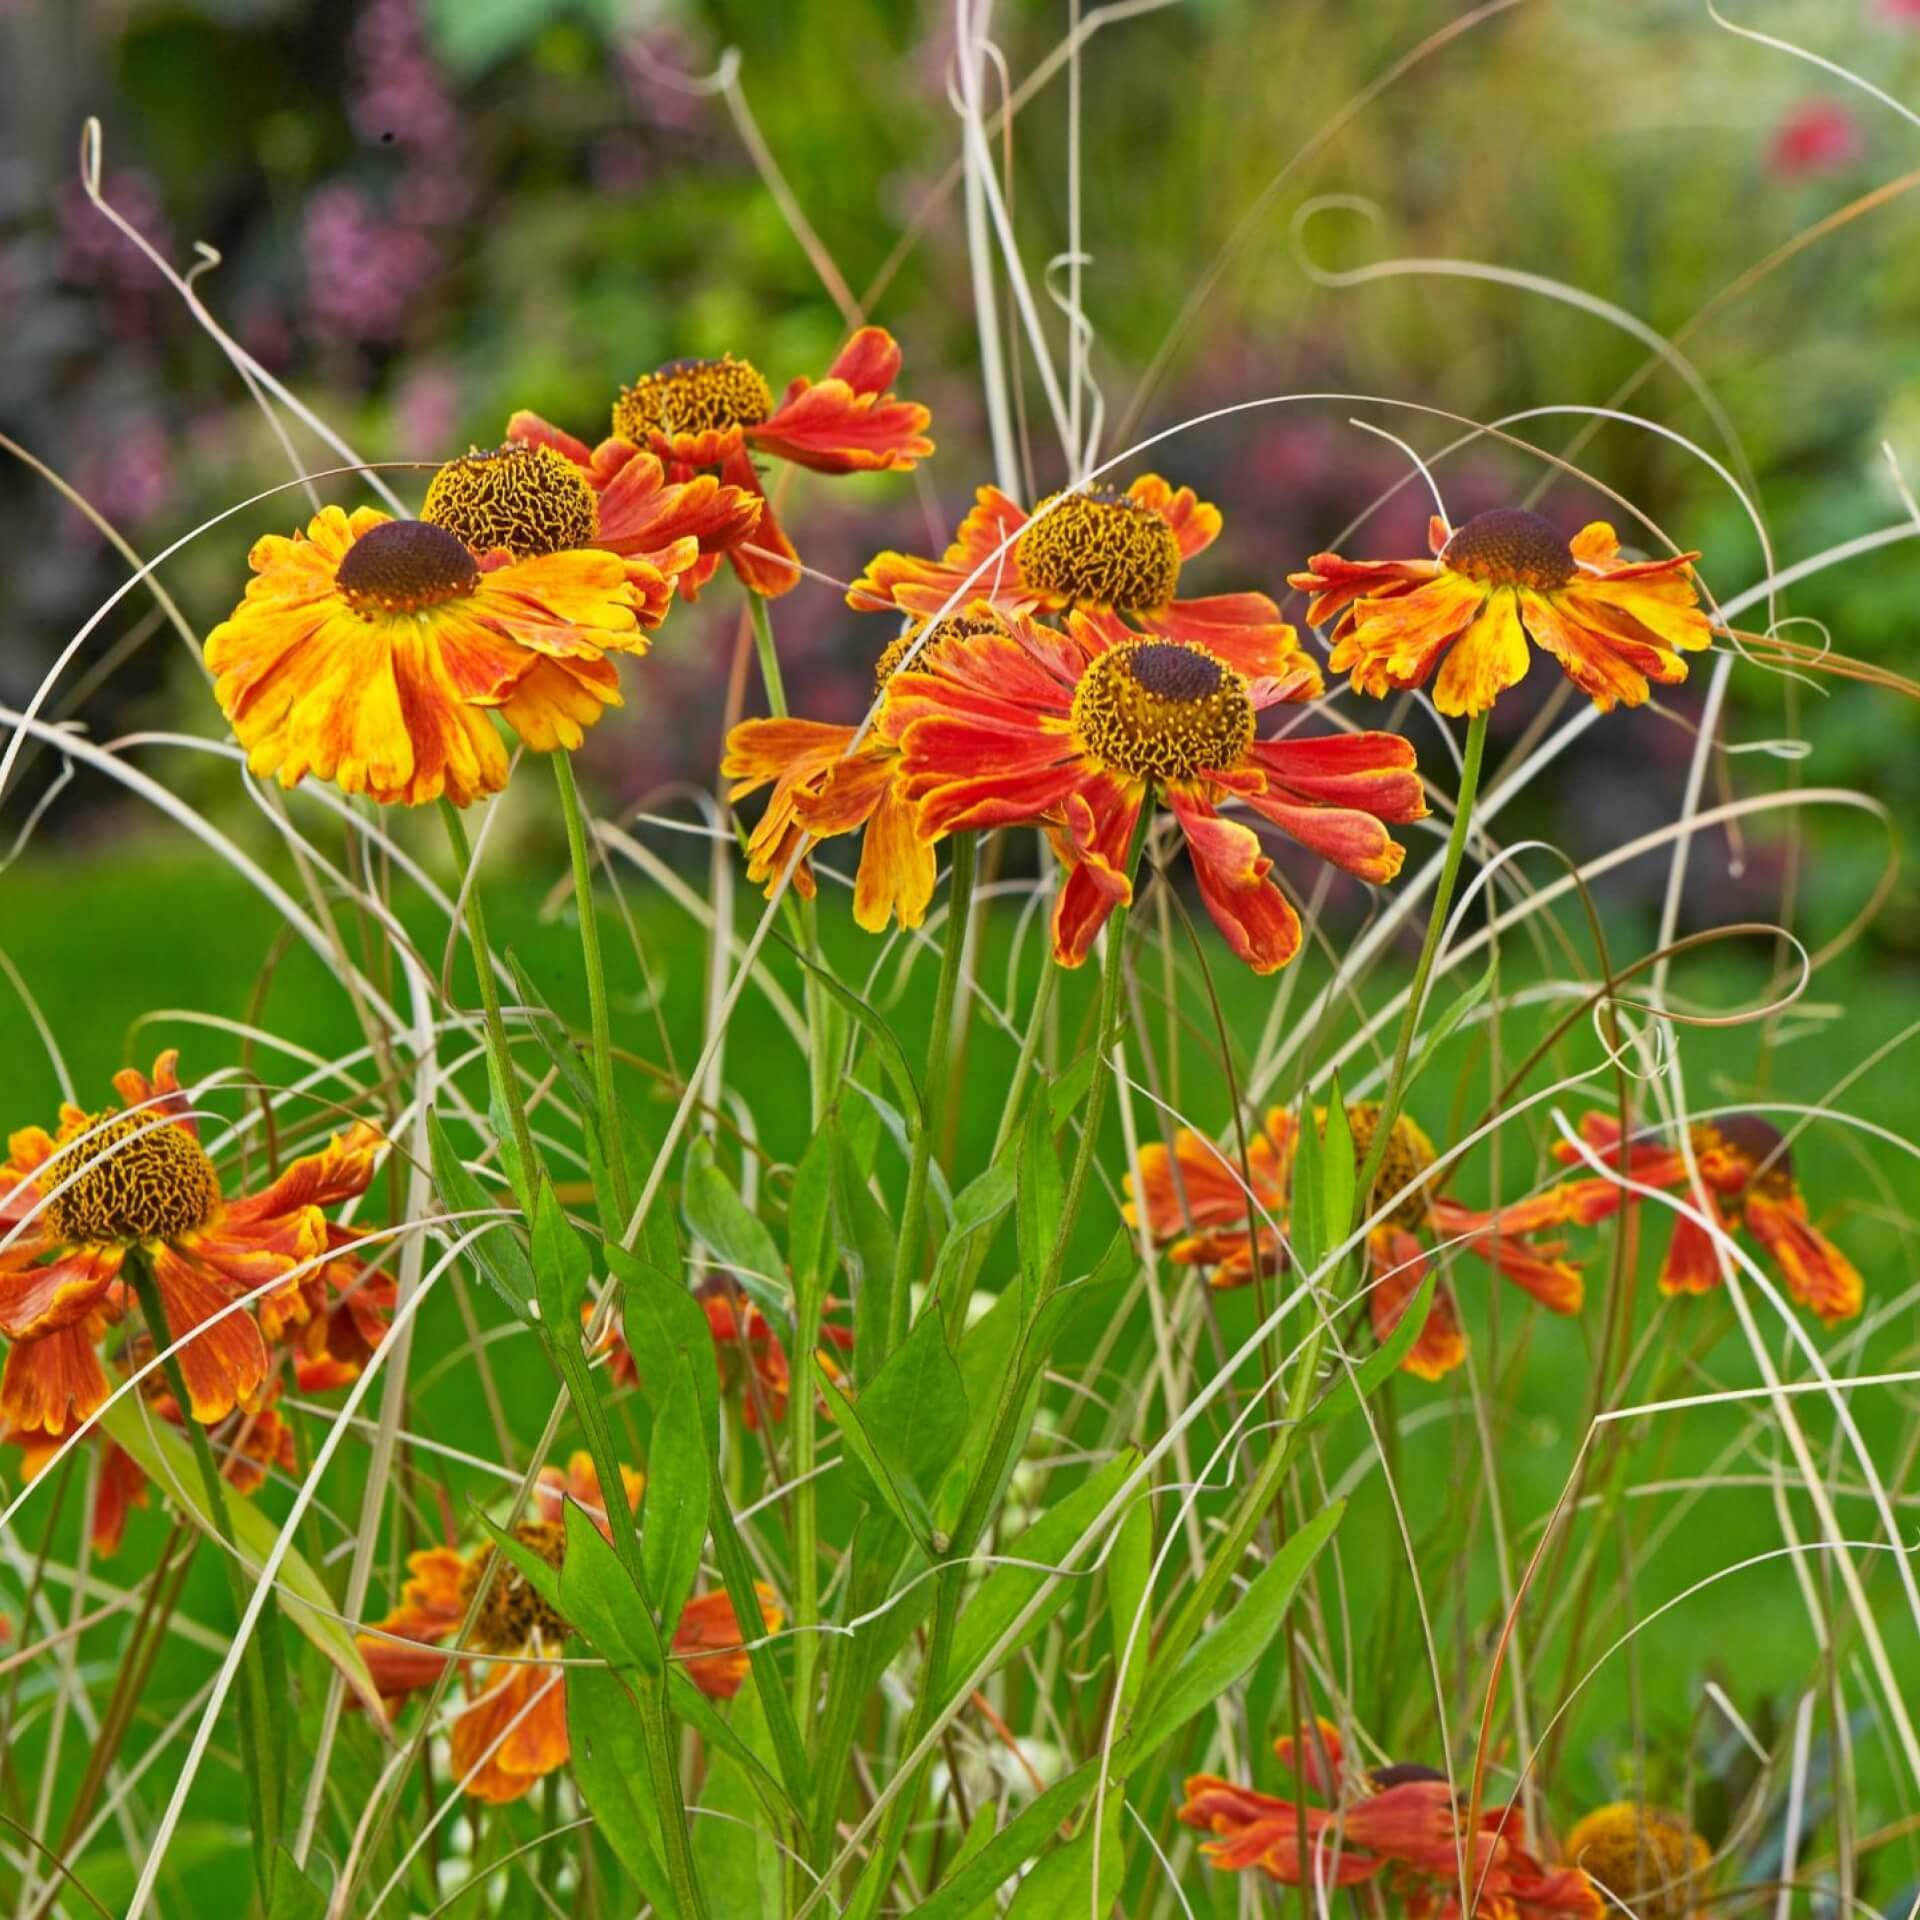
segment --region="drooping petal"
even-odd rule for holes
[[[1452,716],[1476,714],[1491,707],[1501,692],[1523,679],[1529,667],[1530,654],[1515,592],[1504,590],[1489,594],[1480,611],[1452,643],[1441,666],[1434,690],[1435,707],[1441,714]]]
[[[685,1663],[687,1675],[709,1698],[731,1700],[743,1684],[751,1666],[732,1601],[725,1591],[716,1591],[696,1596],[687,1602],[671,1643],[673,1657]],[[761,1582],[755,1584],[763,1634],[777,1632],[785,1617],[772,1588]]]
[[[1433,579],[1437,570],[1432,561],[1350,561],[1335,553],[1327,552],[1312,555],[1306,570],[1288,575],[1289,586],[1310,596],[1307,614],[1309,625],[1324,627],[1330,619],[1363,598],[1382,600],[1397,597]]]
[[[1772,1256],[1796,1301],[1808,1307],[1829,1327],[1860,1314],[1864,1300],[1864,1282],[1857,1268],[1837,1246],[1810,1221],[1803,1198],[1797,1188],[1782,1196],[1755,1190],[1744,1201],[1745,1224]]]
[[[49,1262],[11,1271],[0,1270],[0,1331],[11,1342],[27,1343],[45,1335],[78,1326],[102,1310],[123,1262],[123,1250],[116,1245],[81,1246]]]
[[[1374,1277],[1366,1298],[1376,1339],[1384,1343],[1398,1325],[1427,1271],[1427,1255],[1419,1239],[1405,1228],[1391,1227],[1376,1230],[1368,1239]],[[1437,1282],[1426,1322],[1401,1363],[1401,1370],[1431,1382],[1442,1379],[1465,1361],[1466,1341],[1452,1292],[1444,1282]]]
[[[1327,663],[1331,672],[1350,671],[1353,690],[1377,697],[1424,684],[1442,655],[1472,626],[1490,596],[1482,585],[1443,570],[1425,582],[1390,597],[1370,597],[1356,602],[1342,622]]]
[[[163,1243],[152,1248],[153,1275],[165,1308],[170,1338],[180,1345],[176,1356],[187,1388],[193,1419],[208,1426],[257,1396],[266,1376],[267,1354],[257,1323],[243,1307],[222,1313],[240,1295],[217,1273]]]
[[[566,1763],[570,1752],[565,1706],[563,1668],[518,1663],[496,1666],[485,1691],[459,1714],[451,1730],[451,1756],[455,1775],[470,1796],[490,1804],[508,1804],[524,1796],[538,1780]]]
[[[499,712],[532,751],[576,750],[606,708],[624,705],[617,668],[608,659],[558,661],[537,658],[499,704]]]
[[[1302,941],[1298,915],[1271,878],[1272,862],[1261,850],[1257,836],[1244,825],[1220,818],[1199,789],[1177,782],[1168,788],[1168,801],[1183,829],[1204,903],[1236,954],[1260,975],[1276,971],[1294,958]]]
[[[933,845],[919,836],[916,809],[897,780],[889,780],[868,822],[855,882],[854,915],[857,924],[869,932],[884,932],[890,916],[896,917],[901,927],[911,929],[922,925],[936,885],[936,863]]]
[[[1238,592],[1173,601],[1163,608],[1135,616],[1143,629],[1173,640],[1200,644],[1251,680],[1285,679],[1292,699],[1317,698],[1325,689],[1317,662],[1301,649],[1296,629],[1281,618],[1276,604],[1262,592]]]
[[[745,446],[737,445],[721,462],[722,477],[731,485],[759,502],[759,518],[753,530],[727,549],[727,559],[744,587],[764,598],[779,597],[799,585],[802,577],[796,551],[778,522]]]
[[[1056,900],[1053,922],[1054,959],[1064,967],[1082,965],[1095,937],[1116,906],[1132,901],[1132,886],[1124,868],[1145,793],[1143,783],[1115,773],[1088,771],[1064,798],[1062,827],[1051,834],[1056,852],[1069,869]]]
[[[108,1399],[111,1389],[96,1349],[98,1333],[85,1323],[55,1330],[36,1339],[16,1342],[7,1350],[4,1373],[0,1378],[0,1411],[12,1426],[59,1436],[90,1418]]]
[[[252,1222],[313,1207],[331,1206],[365,1192],[373,1177],[378,1154],[387,1143],[378,1129],[364,1122],[355,1122],[345,1134],[334,1133],[325,1149],[292,1161],[275,1181],[256,1195],[237,1198],[228,1205],[228,1217],[237,1222]]]

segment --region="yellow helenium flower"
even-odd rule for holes
[[[568,550],[513,561],[498,553],[479,560],[453,533],[422,521],[395,520],[377,510],[328,507],[312,518],[304,535],[263,537],[248,556],[255,575],[234,615],[211,633],[205,652],[219,702],[255,771],[291,788],[310,773],[385,804],[421,805],[444,796],[461,806],[506,784],[507,752],[487,710],[496,709],[535,750],[577,747],[604,707],[622,703],[611,653],[639,654],[647,648],[633,586],[619,557],[599,550]]]
[[[1566,1844],[1567,1859],[1614,1898],[1610,1905],[1635,1913],[1643,1920],[1685,1920],[1707,1889],[1707,1873],[1712,1857],[1708,1843],[1676,1813],[1617,1801],[1587,1814],[1575,1826]]]

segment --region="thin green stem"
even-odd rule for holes
[[[766,599],[750,589],[747,594],[748,610],[754,636],[757,657],[771,713],[777,718],[785,718],[789,711]]]
[[[531,1181],[536,1162],[524,1107],[520,1100],[499,999],[479,882],[461,812],[444,798],[439,805],[464,888],[464,915],[482,1002],[488,1048],[513,1131],[520,1179]]]
[[[551,754],[569,844],[583,964],[589,999],[594,1077],[601,1135],[601,1149],[611,1179],[618,1216],[624,1218],[632,1208],[614,1071],[611,1025],[603,957],[594,902],[593,866],[584,817],[570,755],[562,749]]]
[[[976,835],[962,832],[953,838],[946,929],[934,1003],[923,1091],[924,1111],[912,1145],[907,1186],[901,1214],[892,1289],[889,1298],[887,1352],[892,1352],[904,1338],[909,1320],[910,1290],[921,1259],[932,1151],[944,1105],[951,1061],[952,1013],[966,941],[977,863]]]
[[[197,1467],[211,1525],[226,1551],[220,1555],[237,1615],[244,1616],[250,1598],[227,1506],[227,1491],[204,1427],[193,1416],[191,1399],[173,1343],[165,1303],[144,1249],[136,1246],[128,1249],[122,1272],[131,1280],[170,1391],[175,1400]],[[267,1675],[268,1642],[257,1636],[248,1643],[242,1659],[243,1684],[238,1697],[238,1728],[254,1845],[254,1865],[264,1904],[270,1902],[280,1830],[279,1769],[268,1716],[273,1696]],[[262,1636],[272,1631],[273,1603],[270,1596],[257,1624]]]

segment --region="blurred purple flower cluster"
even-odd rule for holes
[[[389,347],[406,337],[413,317],[438,284],[445,265],[444,237],[469,211],[472,196],[461,167],[463,140],[453,97],[423,35],[415,0],[370,0],[355,22],[350,44],[346,117],[363,142],[396,151],[402,165],[378,194],[356,181],[334,180],[312,191],[301,224],[310,324],[323,336],[372,347]]]

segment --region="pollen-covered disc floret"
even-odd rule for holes
[[[1056,495],[1041,503],[1017,540],[1015,554],[1022,579],[1030,586],[1078,607],[1110,607],[1121,612],[1144,612],[1165,607],[1176,595],[1182,555],[1175,531],[1165,518],[1124,494],[1102,487]]]
[[[537,1638],[554,1646],[572,1631],[564,1618],[539,1594],[516,1565],[503,1563],[491,1584],[473,1628],[472,1645],[482,1653],[522,1652]],[[566,1555],[564,1527],[559,1521],[529,1521],[513,1529],[514,1540],[557,1569]],[[469,1561],[461,1578],[459,1599],[463,1608],[469,1604],[496,1553],[492,1546],[481,1549]]]
[[[1684,1920],[1706,1889],[1703,1877],[1711,1861],[1711,1849],[1677,1814],[1618,1801],[1586,1815],[1569,1834],[1566,1848],[1569,1863],[1582,1869],[1621,1906],[1645,1920]]]
[[[926,641],[915,654],[915,666],[927,661],[935,648],[950,639],[975,639],[1008,633],[1007,626],[996,615],[983,611],[946,615],[932,623],[930,632],[925,622],[910,624],[889,643],[877,660],[875,668],[875,692],[883,692],[909,650],[925,633]]]
[[[612,410],[613,433],[644,446],[653,436],[671,436],[754,426],[766,420],[773,408],[772,393],[764,377],[750,363],[728,354],[717,359],[684,359],[670,362],[623,388]]]
[[[205,1225],[219,1203],[219,1187],[212,1165],[192,1134],[153,1111],[121,1116],[110,1108],[63,1135],[61,1153],[38,1183],[46,1198],[43,1215],[48,1232],[58,1241],[86,1244],[131,1243],[148,1239],[170,1239]]]
[[[1188,642],[1147,641],[1117,646],[1095,657],[1079,680],[1072,702],[1071,723],[1086,752],[1107,766],[1135,777],[1165,782],[1188,780],[1203,770],[1231,768],[1241,759],[1254,738],[1255,716],[1247,681],[1203,646]]]
[[[1525,509],[1495,509],[1476,515],[1455,531],[1439,555],[1440,563],[1450,570],[1489,585],[1519,587],[1550,591],[1566,586],[1579,571],[1568,540],[1546,518]]]
[[[472,553],[461,539],[442,527],[419,520],[393,520],[374,525],[353,541],[335,571],[335,584],[354,609],[369,618],[378,613],[394,614],[419,612],[474,593],[480,582],[480,571]]]
[[[501,549],[520,559],[591,546],[599,531],[598,497],[581,469],[550,446],[510,442],[490,451],[476,449],[440,468],[429,487],[421,519],[452,534],[467,547],[481,553]]]
[[[1389,1223],[1415,1230],[1427,1224],[1431,1185],[1421,1180],[1432,1168],[1436,1157],[1431,1140],[1413,1119],[1402,1113],[1394,1120],[1370,1204],[1409,1189],[1388,1217]],[[1346,1112],[1356,1164],[1363,1163],[1370,1151],[1381,1116],[1378,1102],[1349,1102]]]

